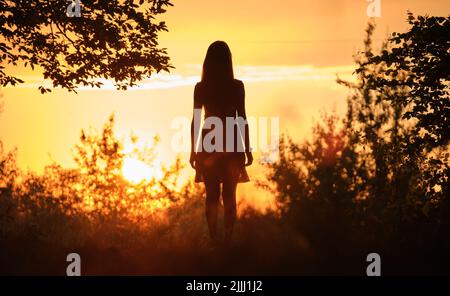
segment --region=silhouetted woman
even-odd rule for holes
[[[217,220],[220,197],[222,195],[224,209],[225,243],[230,241],[236,217],[236,188],[238,183],[250,181],[244,166],[252,165],[253,157],[250,150],[248,124],[238,124],[228,125],[226,117],[240,122],[238,118],[246,120],[244,84],[240,80],[234,79],[231,53],[227,44],[222,41],[216,41],[209,46],[203,65],[202,77],[200,82],[196,84],[194,92],[194,115],[191,126],[191,149],[190,164],[196,171],[195,182],[205,182],[206,194],[206,214],[210,235],[213,241],[217,241]],[[200,131],[199,117],[203,107],[204,111],[204,124]],[[197,135],[200,135],[199,143],[197,146]]]

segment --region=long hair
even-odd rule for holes
[[[232,57],[231,52],[227,44],[223,41],[215,41],[209,46],[203,65],[201,82],[210,83],[214,84],[233,80],[234,76],[232,62]]]

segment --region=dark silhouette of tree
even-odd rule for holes
[[[450,18],[421,16],[415,17],[408,12],[408,21],[411,26],[406,33],[393,33],[386,46],[380,54],[366,53],[365,59],[359,62],[359,66],[356,72],[367,88],[376,93],[385,94],[381,99],[380,104],[386,104],[392,107],[394,112],[394,123],[389,131],[393,137],[388,145],[396,148],[379,154],[388,157],[387,165],[392,167],[393,178],[392,196],[403,196],[407,199],[400,203],[404,206],[408,205],[418,207],[428,216],[444,224],[449,224],[448,213],[450,208],[449,189],[449,135],[450,105],[449,94],[450,60]],[[367,69],[377,66],[380,70],[377,75],[369,75]],[[377,188],[387,188],[382,179]],[[381,174],[389,175],[389,170]],[[373,147],[380,152],[380,147]],[[416,181],[407,182],[409,178]],[[397,216],[405,212],[400,211]],[[388,94],[396,89],[395,93]]]
[[[347,265],[351,256],[362,256],[369,248],[396,259],[399,266],[408,267],[408,258],[427,258],[419,264],[423,273],[444,269],[449,259],[446,250],[450,245],[448,237],[450,211],[448,193],[449,154],[446,146],[438,147],[430,151],[423,149],[409,149],[416,143],[412,140],[416,137],[419,120],[406,116],[414,104],[403,104],[416,94],[408,84],[409,74],[404,69],[396,74],[396,83],[391,83],[385,78],[390,77],[392,68],[382,61],[375,63],[372,59],[375,55],[372,44],[373,24],[369,22],[364,51],[354,56],[358,69],[355,82],[338,79],[338,83],[347,86],[351,92],[347,100],[347,115],[341,119],[333,114],[323,116],[313,129],[312,140],[296,143],[286,136],[280,142],[280,158],[278,162],[268,165],[267,181],[261,184],[273,192],[284,209],[283,217],[311,242],[312,246],[324,259],[322,268],[331,272],[344,272],[341,266]],[[391,54],[396,46],[389,40],[382,45],[381,52]]]
[[[43,72],[44,78],[50,79],[54,87],[61,87],[74,92],[78,86],[100,87],[102,83],[95,78],[113,79],[117,89],[126,89],[155,72],[167,71],[171,68],[165,48],[158,48],[158,34],[162,31],[168,31],[165,22],[155,19],[165,12],[165,8],[172,5],[169,0],[139,0],[111,1],[105,0],[81,1],[81,15],[72,17],[65,15],[69,3],[65,0],[14,1],[0,0],[0,55],[2,62],[0,69],[0,86],[13,85],[24,82],[20,78],[7,74],[4,64],[23,65],[32,69],[39,67]],[[51,90],[40,85],[39,90],[43,93]]]
[[[369,57],[367,64],[377,65],[382,64],[386,65],[387,69],[384,74],[373,81],[374,87],[381,90],[384,88],[401,86],[410,88],[409,96],[392,97],[386,99],[396,99],[395,104],[400,104],[404,107],[411,106],[412,108],[403,114],[403,118],[417,118],[419,123],[415,126],[416,132],[412,134],[414,143],[411,147],[424,148],[432,148],[449,144],[450,135],[450,101],[449,94],[450,60],[450,17],[420,16],[415,18],[412,13],[408,13],[408,21],[411,26],[410,30],[404,33],[394,33],[389,40],[392,47],[391,51],[383,50],[380,54]],[[355,71],[360,72],[364,70],[365,64]],[[398,79],[403,75],[407,75],[407,79]]]
[[[5,151],[4,146],[2,141],[0,141],[0,239],[2,239],[10,229],[9,227],[17,209],[17,200],[14,199],[12,195],[13,189],[15,185],[17,176],[19,172],[16,165],[17,149],[10,151]]]
[[[353,182],[365,186],[358,189],[360,197],[376,197],[367,200],[365,207],[371,208],[369,216],[372,215],[373,221],[378,221],[389,215],[393,219],[408,219],[409,211],[401,211],[408,206],[408,200],[421,189],[408,182],[415,178],[419,172],[418,164],[424,159],[425,155],[418,155],[413,159],[401,148],[408,144],[408,140],[412,135],[410,124],[403,116],[407,110],[405,105],[395,104],[397,98],[401,100],[409,95],[409,89],[401,83],[397,85],[387,85],[379,90],[376,86],[376,81],[385,76],[389,69],[384,63],[374,64],[367,63],[374,55],[371,37],[375,28],[373,23],[369,23],[367,30],[367,36],[364,42],[365,48],[363,52],[356,55],[355,60],[358,66],[356,83],[345,81],[338,79],[338,83],[345,85],[352,91],[352,95],[347,99],[348,107],[345,122],[350,150],[355,152],[357,157],[352,165],[357,167],[359,181],[354,178]],[[385,52],[392,51],[390,42],[382,44],[381,50]],[[397,78],[399,82],[406,81],[407,77],[405,73],[398,73]]]

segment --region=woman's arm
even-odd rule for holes
[[[245,90],[244,85],[241,80],[239,87],[239,93],[238,100],[237,113],[238,117],[239,117],[243,118],[245,123],[244,128],[244,139],[245,151],[247,159],[247,161],[246,166],[251,165],[253,161],[253,157],[251,151],[249,137],[249,127],[247,121],[246,111],[245,106]],[[242,135],[242,130],[241,133]]]
[[[196,148],[195,146],[197,142],[197,138],[199,134],[200,126],[195,126],[195,123],[200,123],[200,118],[195,119],[196,116],[201,116],[202,103],[201,102],[199,92],[199,84],[197,83],[194,90],[194,98],[193,111],[193,115],[191,123],[191,150],[190,159],[189,161],[192,167],[195,169],[195,164]]]

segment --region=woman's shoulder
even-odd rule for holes
[[[242,81],[237,79],[234,79],[234,90],[238,97],[243,98],[245,95],[244,85]]]
[[[204,85],[205,84],[201,82],[203,81],[200,81],[196,83],[194,89],[194,93],[199,94],[203,92]]]
[[[244,91],[244,85],[242,81],[238,79],[233,79],[233,86],[234,92],[235,92],[239,95],[237,96],[241,96],[241,95]]]
[[[237,79],[233,79],[233,82],[235,85],[241,87],[239,86],[243,86],[243,82],[241,80]]]

